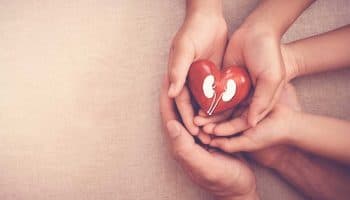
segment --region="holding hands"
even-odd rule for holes
[[[314,0],[292,1],[288,2],[276,0],[270,0],[262,1],[233,34],[231,38],[227,41],[227,26],[222,13],[222,2],[210,0],[188,0],[186,16],[183,24],[173,40],[168,63],[168,77],[164,82],[161,97],[161,109],[164,126],[176,159],[188,174],[192,180],[222,199],[257,199],[255,177],[242,156],[234,156],[223,153],[250,152],[249,156],[258,162],[266,166],[275,165],[283,156],[292,155],[301,158],[302,153],[295,153],[294,146],[316,154],[350,164],[350,156],[346,153],[350,144],[347,134],[350,127],[348,122],[302,113],[294,88],[288,82],[298,76],[343,67],[350,65],[350,58],[346,53],[350,45],[350,26],[318,36],[286,44],[281,44],[281,37],[298,16],[311,4]],[[234,65],[245,67],[249,74],[254,88],[251,97],[236,108],[213,116],[206,116],[203,111],[196,109],[189,90],[186,85],[186,81],[190,66],[195,61],[201,59],[211,60],[216,66],[228,67]],[[330,52],[324,51],[329,45],[329,40],[333,41],[330,49],[337,50],[338,54],[330,58],[323,60]],[[198,137],[201,142],[209,146],[208,150],[196,143],[192,135]],[[338,135],[329,141],[329,134],[335,131]],[[299,179],[295,178],[292,182],[300,183]],[[296,186],[303,189],[301,184]],[[179,120],[183,122],[183,127]],[[323,127],[319,128],[320,123]]]

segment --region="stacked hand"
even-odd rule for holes
[[[278,100],[287,81],[292,75],[292,70],[285,68],[285,61],[290,57],[284,52],[285,48],[281,46],[279,37],[262,29],[254,29],[243,26],[235,32],[227,45],[227,26],[222,14],[216,14],[198,11],[187,14],[184,22],[173,41],[169,57],[169,67],[168,72],[170,85],[165,81],[161,97],[161,109],[164,124],[167,128],[170,144],[175,157],[194,181],[210,191],[216,196],[234,198],[246,197],[256,198],[255,183],[254,175],[242,157],[229,155],[211,149],[207,150],[196,144],[191,134],[197,137],[205,144],[209,144],[231,153],[244,150],[233,147],[231,139],[219,138],[212,140],[212,136],[228,136],[247,130],[255,130],[250,128],[255,126],[260,127],[258,122],[268,115]],[[231,110],[215,116],[209,117],[204,116],[202,112],[195,109],[188,89],[185,85],[188,71],[191,63],[199,59],[208,59],[214,62],[216,66],[228,66],[235,64],[247,68],[255,89],[249,107],[243,106],[237,110]],[[271,149],[255,153],[252,157],[261,163],[268,163],[275,158],[267,155],[281,155],[291,151],[289,147],[278,147]],[[179,122],[176,116],[176,108],[185,127]],[[176,107],[174,107],[171,98],[175,100]],[[234,117],[230,119],[232,112]],[[282,111],[284,107],[280,106]]]
[[[164,124],[167,130],[165,132],[169,141],[171,149],[175,158],[191,179],[196,183],[212,193],[216,197],[219,199],[257,199],[255,180],[254,174],[253,173],[243,158],[238,156],[232,156],[213,150],[207,151],[198,144],[195,143],[194,139],[186,129],[178,120],[173,101],[167,95],[168,78],[166,78],[163,84],[160,101],[160,107]]]

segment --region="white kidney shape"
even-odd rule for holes
[[[204,79],[203,83],[202,88],[204,94],[207,98],[211,98],[213,97],[215,92],[213,87],[215,80],[213,75],[209,75]]]
[[[236,84],[234,80],[229,79],[226,84],[226,90],[224,92],[222,96],[222,100],[225,102],[227,102],[231,100],[234,96],[236,92]]]

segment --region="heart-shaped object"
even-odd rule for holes
[[[251,87],[251,82],[249,76],[247,72],[244,68],[237,66],[231,66],[226,68],[221,71],[216,67],[214,63],[208,60],[199,60],[192,63],[189,71],[188,80],[188,84],[192,94],[201,108],[209,115],[216,114],[235,107],[246,98],[248,94]]]

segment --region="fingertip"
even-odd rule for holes
[[[181,133],[181,132],[178,122],[175,120],[172,120],[168,121],[166,125],[170,138],[174,138],[178,137]]]
[[[198,137],[202,143],[208,145],[211,141],[211,140],[210,136],[202,132],[198,134]]]
[[[198,116],[194,117],[194,124],[198,126],[203,126],[206,122],[207,121],[206,118],[205,118],[201,116]]]
[[[202,126],[201,125],[200,123],[201,119],[199,116],[195,116],[193,120],[193,123],[198,126]]]
[[[180,90],[178,90],[175,83],[171,83],[168,91],[168,95],[170,98],[174,98],[175,97],[179,94]]]
[[[208,124],[203,127],[203,131],[208,134],[213,134],[214,132],[214,130],[216,125],[212,123]]]
[[[199,127],[195,126],[192,126],[190,129],[190,133],[195,136],[199,134]]]
[[[201,109],[200,111],[199,109],[198,115],[202,117],[206,117],[207,116],[206,112]]]

